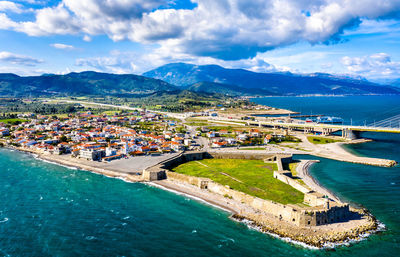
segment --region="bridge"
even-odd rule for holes
[[[338,124],[328,124],[322,123],[308,122],[297,120],[290,122],[265,121],[255,120],[245,120],[246,124],[250,126],[269,127],[275,129],[286,129],[289,131],[302,131],[305,133],[313,133],[318,132],[324,135],[329,135],[339,131],[341,131],[342,137],[349,139],[355,139],[359,138],[361,132],[370,132],[393,133],[400,133],[400,115],[396,115],[396,116],[389,118],[363,126],[359,126]],[[243,122],[243,120],[222,118],[220,117],[215,117],[214,120],[226,121],[231,122]]]

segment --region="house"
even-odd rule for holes
[[[186,148],[184,146],[176,142],[171,142],[171,149],[178,152],[178,151],[182,151]]]
[[[226,141],[228,145],[236,145],[237,144],[237,140],[234,138],[225,138],[225,142]]]
[[[105,154],[107,157],[116,155],[117,154],[117,150],[113,148],[109,147],[106,148],[106,152]]]
[[[85,149],[81,149],[79,153],[79,157],[82,158],[93,161],[100,160],[105,156],[105,151],[103,150]]]
[[[229,133],[229,131],[227,130],[220,130],[219,133],[221,136],[226,135],[230,134]]]
[[[246,134],[239,134],[237,137],[238,140],[243,141],[247,140],[248,139],[248,135]]]
[[[251,129],[250,132],[251,137],[259,137],[260,135],[260,131],[257,129]]]
[[[11,133],[9,133],[9,129],[5,128],[0,128],[0,136],[7,136]]]
[[[227,146],[227,142],[225,141],[215,141],[217,142],[213,142],[211,145],[212,148],[218,148],[225,147]]]
[[[190,146],[192,140],[190,139],[184,139],[184,145],[186,146]]]
[[[264,140],[264,144],[268,144],[272,138],[272,136],[273,135],[269,134],[265,136]]]

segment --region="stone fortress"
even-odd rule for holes
[[[317,226],[347,221],[352,215],[348,204],[330,198],[318,192],[311,191],[306,185],[301,184],[294,179],[291,172],[283,169],[284,164],[292,161],[292,155],[276,155],[261,153],[246,154],[242,153],[187,152],[158,164],[143,171],[142,178],[147,181],[153,181],[167,179],[178,182],[193,185],[199,188],[234,200],[238,202],[243,203],[262,213],[272,215],[278,219],[299,227],[306,227]],[[272,201],[258,198],[232,189],[228,187],[214,182],[210,179],[190,176],[173,172],[170,169],[186,162],[205,159],[207,158],[232,159],[247,159],[264,160],[266,163],[271,162],[276,162],[278,166],[278,170],[274,172],[274,177],[304,193],[304,204],[288,204],[286,205]],[[246,213],[238,213],[239,215],[248,216]]]

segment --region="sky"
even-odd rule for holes
[[[388,83],[400,78],[400,0],[18,0],[14,1],[0,1],[0,73],[14,73],[22,76],[49,73],[60,74],[90,70],[102,72],[139,74],[168,63],[183,62],[201,65],[208,64],[217,64],[227,68],[241,68],[259,72],[327,73],[365,78],[375,82]]]

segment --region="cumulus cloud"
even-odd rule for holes
[[[112,51],[108,56],[102,56],[86,58],[81,58],[76,60],[75,65],[80,67],[83,69],[89,69],[101,72],[124,74],[140,74],[163,65],[173,62],[182,62],[200,65],[216,64],[228,68],[235,68],[246,69],[257,72],[267,72],[286,71],[287,69],[281,67],[277,67],[269,63],[263,58],[259,56],[252,58],[242,60],[228,61],[217,59],[210,57],[198,57],[188,54],[176,53],[169,51],[166,49],[154,49],[156,50],[145,53]]]
[[[82,67],[87,67],[96,71],[120,74],[139,73],[137,64],[142,63],[140,64],[145,64],[141,58],[135,53],[126,52],[112,51],[109,56],[96,57],[86,58],[81,58],[76,60],[76,65]]]
[[[330,42],[338,40],[345,29],[360,25],[361,19],[368,20],[392,18],[398,19],[400,15],[400,1],[376,0],[359,0],[355,1],[341,0],[231,0],[192,0],[197,6],[191,9],[181,9],[161,8],[169,5],[170,0],[88,0],[84,1],[68,0],[62,0],[58,6],[39,9],[36,13],[35,21],[19,22],[10,28],[35,36],[58,34],[83,34],[89,37],[95,35],[106,35],[113,40],[129,40],[142,43],[159,44],[162,49],[168,48],[172,49],[177,53],[203,57],[210,57],[227,61],[254,58],[258,53],[303,41],[309,42],[313,44]]]
[[[7,17],[6,14],[2,13],[0,13],[0,29],[10,29],[14,28],[19,25],[18,24]]]
[[[9,1],[0,1],[0,12],[9,11],[17,13],[21,13],[22,11],[22,6],[13,2]]]
[[[58,43],[54,43],[54,44],[49,45],[57,49],[68,50],[75,50],[76,48],[74,46],[65,44]]]
[[[43,62],[44,61],[31,57],[27,56],[19,55],[13,53],[2,51],[4,52],[0,52],[0,61],[5,62],[7,62],[13,64],[28,66],[34,66]]]
[[[358,57],[352,57],[346,56],[341,59],[341,63],[345,66],[348,71],[353,74],[359,74],[371,78],[395,78],[400,77],[400,62],[393,61],[389,55],[385,53],[377,53],[368,56]]]

